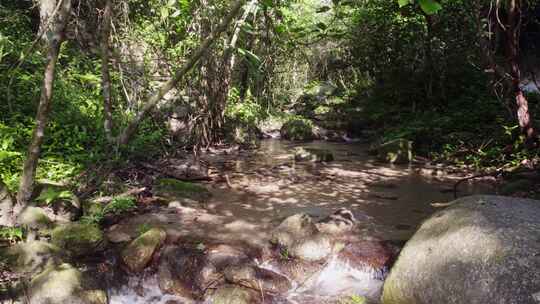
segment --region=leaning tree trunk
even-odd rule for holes
[[[27,204],[30,199],[33,189],[36,171],[47,124],[52,102],[53,88],[55,72],[55,67],[57,62],[61,44],[64,40],[64,32],[70,15],[71,7],[71,0],[59,0],[58,4],[55,0],[41,0],[40,7],[41,23],[47,26],[45,38],[47,45],[48,43],[47,63],[45,68],[44,77],[39,104],[36,116],[36,124],[23,167],[19,190],[17,197],[17,201],[19,208]]]
[[[519,63],[519,44],[521,21],[521,0],[509,0],[508,7],[508,22],[506,30],[507,58],[510,69],[511,82],[513,95],[515,102],[514,108],[516,109],[518,122],[522,132],[526,137],[526,143],[530,145],[535,142],[536,133],[532,123],[532,119],[528,107],[528,102],[520,86],[521,80],[521,73]]]
[[[173,89],[184,76],[196,65],[206,52],[222,33],[225,32],[232,21],[236,16],[246,0],[237,0],[232,6],[231,10],[227,16],[222,21],[202,43],[185,64],[179,69],[175,73],[172,78],[162,85],[157,91],[152,94],[137,114],[128,124],[126,128],[122,131],[117,140],[118,147],[128,144],[132,137],[136,132],[140,124],[152,109],[156,106],[166,93]]]

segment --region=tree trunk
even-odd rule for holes
[[[165,94],[175,87],[178,83],[199,61],[209,48],[222,33],[227,30],[229,25],[238,13],[246,0],[237,0],[232,6],[231,11],[203,42],[199,48],[195,51],[191,57],[180,69],[176,71],[172,78],[164,84],[155,92],[149,98],[134,118],[129,123],[120,135],[116,143],[120,146],[126,145],[131,139],[136,132],[140,124],[149,112],[155,107]]]
[[[521,0],[509,0],[508,7],[508,19],[506,31],[507,58],[510,69],[511,82],[513,95],[518,122],[522,132],[526,137],[526,142],[529,146],[536,141],[536,133],[533,126],[531,116],[529,112],[527,99],[526,99],[520,86],[521,80],[519,61],[519,45],[521,21]]]
[[[11,195],[6,186],[0,178],[0,226],[6,226],[10,227],[14,225],[14,218],[13,214],[14,210],[14,201]]]
[[[30,199],[33,189],[37,166],[41,150],[41,146],[44,139],[48,117],[51,107],[55,72],[55,68],[61,45],[64,39],[64,31],[70,15],[71,7],[71,0],[58,0],[61,1],[57,14],[41,12],[41,16],[47,16],[50,18],[56,18],[50,24],[45,36],[48,44],[47,60],[47,64],[45,68],[44,77],[39,104],[36,116],[36,124],[24,164],[17,199],[19,206],[24,206]],[[42,0],[40,3],[40,9],[49,11],[55,8],[56,0]]]
[[[106,0],[104,11],[102,18],[101,47],[101,63],[102,80],[101,82],[103,101],[104,129],[107,139],[111,144],[115,140],[112,132],[113,126],[112,105],[111,82],[109,68],[109,41],[112,17],[112,0]]]

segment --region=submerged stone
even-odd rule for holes
[[[251,289],[258,290],[263,293],[284,293],[289,290],[292,286],[288,279],[284,276],[273,271],[266,269],[260,268],[254,265],[239,265],[227,267],[224,271],[225,279],[230,283],[246,287]]]
[[[540,201],[496,196],[472,196],[456,200],[451,206],[431,216],[406,244],[384,285],[383,304],[435,303],[500,304],[516,303],[525,304],[537,304],[540,287]]]
[[[317,162],[330,162],[334,160],[334,155],[328,150],[323,149],[307,148],[300,147],[300,148],[295,149],[295,153],[294,155],[295,161],[302,162],[302,161]]]
[[[123,262],[131,272],[141,272],[148,264],[157,248],[161,246],[165,240],[167,235],[163,229],[159,228],[152,228],[134,240],[122,251],[121,256]]]
[[[173,200],[186,198],[196,200],[204,200],[208,199],[211,195],[210,191],[203,186],[195,183],[181,181],[176,179],[164,178],[158,180],[156,185],[154,185],[153,189],[154,195],[162,197]]]

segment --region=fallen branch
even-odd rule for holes
[[[98,203],[102,203],[102,204],[110,202],[116,198],[123,198],[131,196],[137,195],[147,190],[146,186],[141,188],[137,188],[131,189],[118,195],[112,196],[99,197],[99,198],[92,200],[93,202]]]

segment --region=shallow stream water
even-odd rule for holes
[[[187,237],[219,242],[239,242],[263,246],[268,240],[270,231],[286,217],[303,211],[320,219],[343,207],[352,211],[358,221],[358,229],[354,234],[360,239],[377,239],[403,242],[410,238],[420,223],[436,210],[431,203],[444,203],[453,200],[453,186],[459,176],[445,174],[443,168],[408,165],[392,165],[380,163],[367,153],[368,146],[363,144],[316,142],[298,144],[277,140],[264,140],[258,150],[207,155],[203,158],[222,175],[223,182],[206,184],[214,196],[204,204],[204,209],[185,207],[178,209],[164,208],[158,212],[134,217],[120,224],[120,229],[127,234],[133,235],[141,225],[157,225],[166,229],[170,237],[179,239]],[[296,288],[286,295],[290,303],[326,303],[326,298],[335,298],[345,292],[367,294],[380,292],[382,281],[373,279],[369,274],[331,261],[325,269],[307,286]],[[111,303],[190,303],[184,300],[161,294],[153,275],[146,278],[131,278],[126,286],[111,291]],[[327,163],[294,162],[294,149],[299,146],[329,150],[333,153],[335,160]],[[471,194],[492,192],[488,184],[462,184],[459,196]]]

